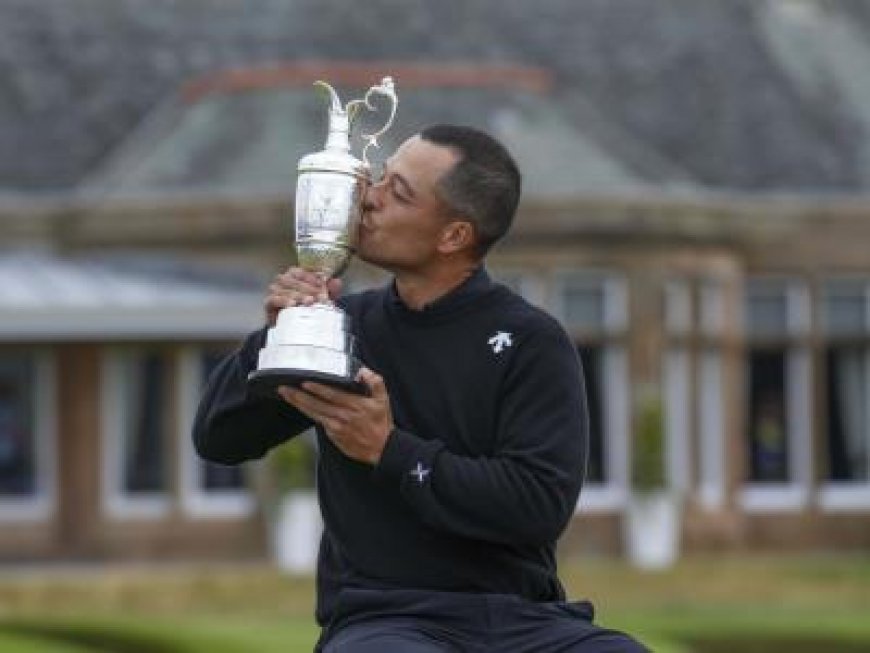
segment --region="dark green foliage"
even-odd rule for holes
[[[662,403],[657,393],[641,393],[635,416],[635,433],[631,473],[633,490],[640,492],[650,492],[666,487],[665,470],[665,452],[664,419]]]

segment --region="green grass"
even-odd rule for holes
[[[55,653],[204,653],[281,652],[310,651],[318,634],[313,622],[313,585],[311,579],[284,578],[266,566],[200,568],[170,567],[0,575],[0,651]],[[571,597],[590,598],[596,605],[598,623],[630,632],[661,653],[758,653],[775,650],[802,652],[851,653],[870,650],[870,557],[739,558],[693,558],[664,573],[641,573],[615,561],[588,559],[565,561],[561,571]]]
[[[94,649],[84,648],[71,644],[33,636],[31,635],[0,631],[0,651],[19,653],[88,653]]]

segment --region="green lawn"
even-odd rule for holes
[[[109,653],[221,653],[310,651],[317,634],[311,617],[313,590],[311,579],[282,577],[267,567],[165,567],[0,574],[0,651],[20,653]],[[758,653],[770,651],[852,653],[870,650],[870,557],[743,558],[699,558],[684,561],[666,573],[640,573],[614,561],[581,559],[563,562],[563,576],[572,597],[588,597],[596,603],[599,623],[628,631],[662,653]]]

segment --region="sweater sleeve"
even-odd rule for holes
[[[271,448],[310,427],[312,423],[309,419],[280,400],[248,395],[247,378],[256,365],[257,355],[265,340],[265,328],[249,335],[241,347],[222,361],[210,377],[196,415],[193,427],[193,439],[196,451],[204,459],[224,464],[234,464],[261,457]]]
[[[498,418],[499,430],[499,449],[489,457],[469,457],[450,452],[439,439],[424,439],[398,428],[392,432],[376,469],[376,474],[397,483],[402,496],[425,524],[460,536],[501,543],[538,546],[555,543],[574,511],[584,476],[587,457],[588,417],[584,385],[579,359],[573,345],[561,328],[555,327],[537,333],[516,350],[514,359],[504,381]]]

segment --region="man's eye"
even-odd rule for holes
[[[409,203],[410,201],[408,197],[401,191],[397,183],[392,183],[389,188],[391,193],[396,200],[403,203]]]

